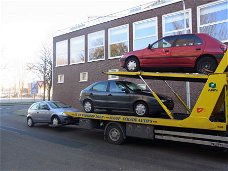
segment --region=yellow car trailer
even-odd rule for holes
[[[207,145],[228,148],[228,71],[228,52],[226,52],[215,72],[208,75],[200,74],[169,73],[136,72],[109,72],[105,74],[127,77],[139,78],[143,81],[164,110],[168,117],[164,118],[125,116],[120,114],[116,115],[92,113],[76,112],[71,112],[65,113],[71,116],[79,119],[79,126],[90,129],[95,128],[100,128],[104,129],[105,138],[109,143],[119,144],[123,143],[127,136],[137,137],[151,139],[161,139],[184,142]],[[163,80],[168,86],[188,112],[184,117],[177,117],[177,114],[171,112],[163,103],[147,83],[145,79],[150,79]],[[189,109],[185,103],[166,81],[166,80],[185,81],[204,82],[205,84],[199,97],[193,109]]]

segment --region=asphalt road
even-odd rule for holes
[[[103,133],[100,131],[91,131],[80,129],[74,126],[68,126],[57,128],[52,128],[47,125],[37,125],[32,128],[27,127],[25,117],[15,114],[15,111],[29,107],[24,105],[18,105],[16,106],[0,106],[0,135],[1,142],[0,147],[1,157],[0,170],[87,170],[136,170],[165,171],[224,171],[228,171],[228,154],[213,148],[195,145],[164,141],[158,141],[154,142],[146,140],[131,138],[127,140],[126,144],[122,145],[113,145],[108,143],[103,140]]]

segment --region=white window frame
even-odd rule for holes
[[[200,33],[200,27],[209,26],[223,23],[228,22],[228,19],[226,20],[215,22],[210,23],[201,25],[200,22],[200,11],[203,7],[204,8],[218,4],[228,1],[226,0],[218,0],[218,1],[205,4],[197,7],[197,32]],[[224,40],[221,42],[228,42],[228,40]]]
[[[110,33],[112,29],[124,28],[125,26],[127,29],[127,40],[128,44],[127,42],[128,48],[128,53],[129,51],[129,24],[124,24],[126,25],[123,25],[111,28],[108,29],[108,59],[114,59],[122,57],[120,56],[111,57],[110,45],[115,44],[120,43],[123,41],[118,42],[114,42],[111,44],[110,43],[110,39],[111,41],[110,36],[111,36]]]
[[[81,36],[75,37],[70,39],[70,65],[77,64],[85,63],[85,35],[83,35]],[[72,50],[71,41],[76,38],[83,38],[84,44],[84,51],[83,49],[84,53],[84,61],[78,62],[71,62],[72,55],[71,54]],[[82,50],[81,49],[81,51],[82,51]]]
[[[81,72],[80,75],[80,81],[78,82],[87,82],[88,80],[88,72]],[[83,79],[83,74],[86,74],[86,79]]]
[[[154,37],[155,36],[157,41],[158,37],[158,18],[156,17],[152,17],[154,18],[151,18],[139,21],[133,23],[133,50],[135,50],[135,40],[146,39],[144,38]],[[150,22],[151,21],[155,21],[156,28],[155,29],[155,34],[153,35],[143,37],[137,38],[135,38],[135,24],[142,23]],[[151,43],[153,43],[152,41]]]
[[[100,61],[105,60],[105,30],[102,30],[88,34],[88,40],[87,44],[88,48],[87,53],[88,58],[87,61],[90,62]],[[90,35],[98,33],[99,32],[103,32],[103,41],[104,45],[103,43],[104,51],[104,57],[101,59],[93,60],[89,60],[89,49],[92,49],[90,48],[92,47],[89,47],[89,37]],[[102,47],[103,46],[95,46],[93,47],[92,48]]]
[[[57,83],[59,84],[63,84],[64,82],[64,74],[59,74],[58,77]]]
[[[162,16],[162,34],[164,38],[165,34],[175,33],[178,32],[183,31],[186,29],[184,28],[185,29],[174,30],[176,31],[165,32],[165,18],[171,16],[180,14],[189,13],[189,28],[186,28],[187,31],[189,29],[190,29],[190,33],[192,33],[192,11],[189,7],[189,9],[179,11],[163,15]]]
[[[113,75],[108,75],[108,80],[115,80],[119,79],[119,76]],[[108,72],[118,72],[120,70],[118,69],[112,69],[108,70]]]
[[[54,54],[56,54],[55,58],[56,60],[56,64],[55,62],[56,66],[55,67],[67,66],[68,64],[68,40],[61,40],[63,41],[59,41],[55,43],[56,47],[55,51],[56,53]],[[67,57],[66,55],[67,59],[67,63],[66,64],[58,65],[57,64],[57,43],[61,43],[59,42],[66,42],[67,46]]]

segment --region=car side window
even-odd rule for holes
[[[194,38],[194,45],[199,45],[203,44],[203,41],[196,35],[192,35]]]
[[[193,46],[194,45],[194,41],[193,37],[192,37],[188,35],[182,35],[184,36],[179,36],[179,37],[176,42],[175,45],[176,47],[183,46]]]
[[[92,87],[92,91],[98,91],[103,92],[107,91],[107,88],[108,82],[100,82],[102,83],[98,83]]]
[[[45,110],[49,109],[48,105],[44,103],[40,103],[39,108],[41,110]]]
[[[110,82],[110,89],[109,87],[110,90],[108,91],[113,92],[124,92],[124,89],[126,89],[123,85],[117,82]]]
[[[170,37],[166,37],[158,41],[152,45],[152,49],[157,48],[165,48],[172,47],[172,45],[174,42],[176,38],[176,36],[168,36]]]
[[[38,110],[39,106],[39,103],[36,103],[32,105],[30,109],[33,110]]]
[[[202,44],[202,40],[201,39],[194,35],[181,35],[183,36],[179,36],[179,37],[175,43],[174,47],[175,46],[177,47],[182,46],[189,46],[198,45]]]

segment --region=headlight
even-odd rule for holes
[[[62,111],[61,115],[67,117],[65,116],[69,116],[67,115],[63,112]]]

